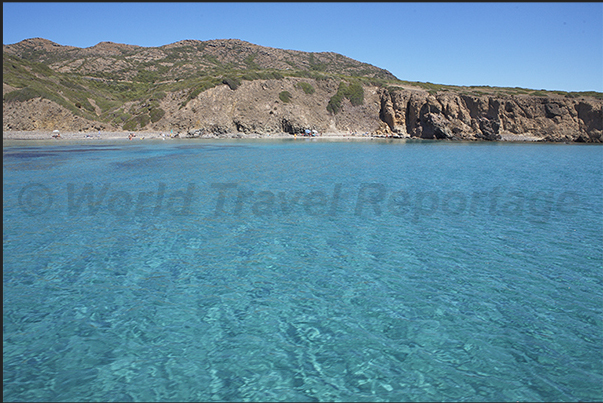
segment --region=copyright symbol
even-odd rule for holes
[[[34,183],[24,186],[18,195],[18,202],[20,207],[23,212],[31,216],[43,214],[49,210],[53,202],[52,194],[47,187],[41,184]]]

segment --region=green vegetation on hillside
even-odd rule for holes
[[[337,93],[330,99],[326,109],[333,114],[337,114],[340,111],[342,106],[342,102],[344,98],[348,98],[352,105],[356,106],[364,104],[364,91],[361,83],[356,80],[354,80],[349,84],[344,81],[340,82]]]
[[[239,87],[241,83],[239,79],[237,77],[231,76],[227,76],[229,77],[225,77],[222,81],[222,83],[228,85],[231,90],[235,90]]]
[[[297,83],[297,87],[302,89],[306,94],[310,95],[314,93],[315,91],[314,87],[310,84],[306,82],[300,81],[302,82]]]
[[[279,98],[281,101],[285,103],[289,103],[291,100],[291,95],[289,91],[283,91],[279,93]]]

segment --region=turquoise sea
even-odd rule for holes
[[[245,140],[26,142],[3,143],[3,400],[10,401],[602,401],[603,392],[603,146],[590,145],[486,143],[387,140],[359,141],[314,141],[298,140]]]

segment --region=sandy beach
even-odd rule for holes
[[[131,141],[137,141],[153,139],[158,140],[183,139],[187,140],[193,138],[187,137],[185,133],[181,133],[179,137],[171,138],[169,132],[148,131],[140,132],[90,132],[86,133],[78,132],[60,132],[60,137],[55,137],[57,133],[49,131],[3,131],[3,140],[51,140],[59,142],[66,140],[84,140],[88,141],[109,140],[122,140],[129,141],[129,137],[131,133],[135,134]],[[328,133],[322,133],[317,136],[305,136],[299,135],[295,136],[288,133],[283,133],[261,134],[256,133],[246,134],[236,133],[196,138],[219,139],[315,139],[352,139],[365,140],[377,137],[359,134],[352,135],[344,132],[330,132]]]
[[[327,140],[370,140],[377,139],[400,140],[407,140],[410,138],[377,136],[357,134],[352,134],[345,132],[333,132],[321,133],[316,136],[312,136],[292,135],[288,133],[278,133],[266,134],[252,133],[248,134],[236,133],[232,133],[212,136],[196,137],[186,137],[186,133],[181,133],[180,136],[171,138],[169,132],[150,131],[134,132],[104,132],[106,131],[85,133],[79,132],[60,132],[60,137],[55,137],[56,133],[48,131],[3,131],[3,140],[10,141],[24,141],[29,140],[44,141],[87,141],[120,140],[129,141],[129,137],[131,133],[135,134],[131,141],[154,140],[175,140],[180,139],[184,140],[199,139],[284,139]],[[535,136],[527,134],[521,135],[508,134],[502,134],[499,141],[506,142],[534,142],[543,140]]]

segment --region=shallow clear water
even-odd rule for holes
[[[3,150],[3,398],[8,401],[564,401],[603,399],[603,258],[602,253],[603,147],[572,145],[379,141],[353,142],[295,141],[207,141],[54,143],[5,143]]]

